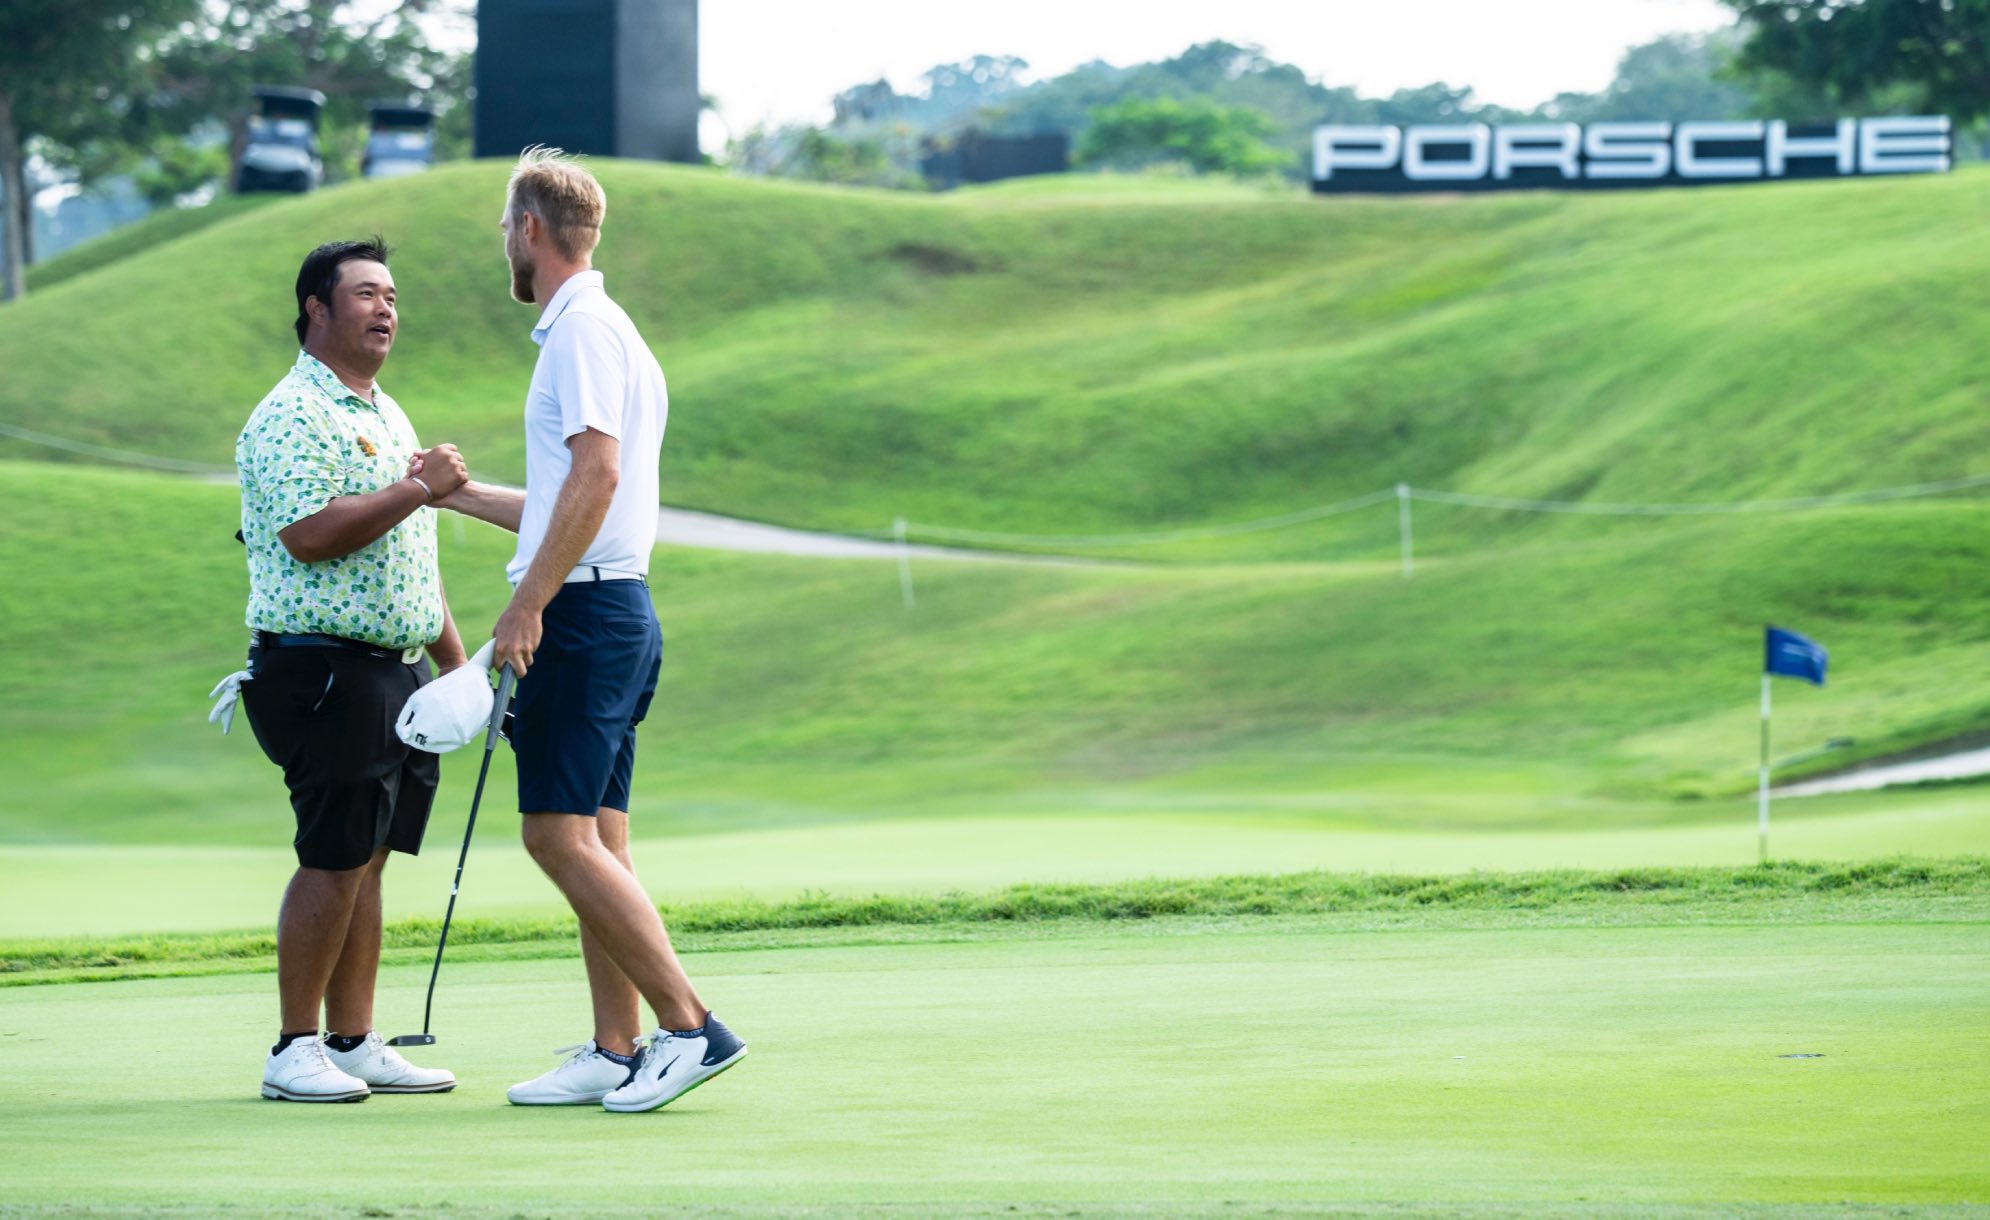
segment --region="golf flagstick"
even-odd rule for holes
[[[491,718],[488,727],[482,760],[461,850],[438,943],[425,1002],[423,1032],[417,1035],[401,1035],[388,1040],[390,1046],[432,1045],[437,1040],[429,1031],[434,993],[455,904],[491,759],[515,681],[515,674],[507,663],[501,670]]]

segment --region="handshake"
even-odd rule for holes
[[[405,477],[414,480],[427,489],[433,504],[440,504],[470,481],[466,465],[456,446],[445,443],[417,452],[411,457]]]

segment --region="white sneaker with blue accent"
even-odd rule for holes
[[[747,1045],[708,1012],[703,1026],[696,1030],[677,1032],[659,1029],[641,1051],[630,1081],[606,1095],[601,1102],[606,1110],[618,1112],[642,1112],[661,1108],[739,1062],[747,1054]]]
[[[571,1105],[600,1103],[610,1092],[631,1079],[630,1064],[614,1062],[592,1039],[582,1044],[562,1048],[556,1053],[570,1056],[560,1065],[532,1080],[511,1086],[507,1091],[508,1100],[515,1105]]]

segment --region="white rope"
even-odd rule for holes
[[[1799,511],[1835,506],[1882,502],[1931,496],[1990,484],[1990,473],[1947,480],[1857,492],[1779,500],[1658,504],[1646,504],[1518,499],[1411,488],[1408,494],[1418,500],[1462,506],[1519,511],[1630,516],[1677,516]]]
[[[1286,528],[1402,498],[1467,507],[1530,512],[1630,516],[1683,516],[1801,511],[1844,505],[1868,504],[1932,496],[1990,485],[1990,474],[1977,474],[1953,479],[1856,492],[1778,500],[1645,504],[1525,499],[1461,493],[1411,487],[1380,491],[1337,503],[1266,518],[1203,528],[1111,535],[1070,536],[1017,534],[908,523],[906,533],[928,538],[1005,545],[1080,548],[1130,546],[1225,537]]]
[[[1394,488],[1334,504],[1305,509],[1286,514],[1225,525],[1169,531],[1113,535],[1067,536],[1016,534],[907,523],[906,532],[929,538],[1017,545],[1036,545],[1078,548],[1143,545],[1224,537],[1278,529],[1321,519],[1372,506],[1398,497]]]
[[[1990,472],[1945,480],[1855,492],[1777,500],[1687,503],[1620,503],[1513,498],[1400,486],[1333,503],[1274,516],[1215,526],[1152,532],[1077,536],[1027,534],[957,528],[908,522],[892,535],[901,541],[908,536],[999,545],[1081,549],[1147,545],[1228,537],[1282,529],[1359,510],[1393,500],[1412,499],[1432,503],[1510,511],[1588,515],[1645,516],[1682,516],[1788,512],[1927,497],[1990,485]],[[37,445],[163,471],[203,475],[234,475],[232,468],[99,446],[0,422],[0,434]]]
[[[0,434],[31,443],[66,451],[169,472],[208,475],[233,475],[234,469],[105,447],[39,432],[0,421]]]

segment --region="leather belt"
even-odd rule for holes
[[[419,646],[398,650],[344,637],[316,633],[296,634],[274,633],[258,629],[252,635],[253,646],[263,648],[318,647],[358,653],[375,659],[391,660],[410,665],[415,664],[421,659],[423,649]]]

